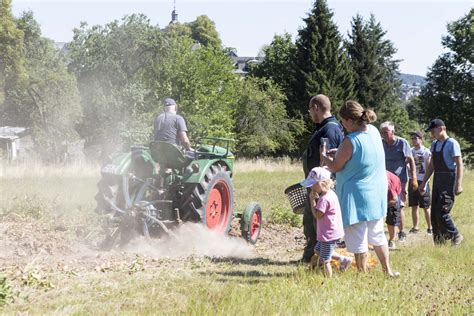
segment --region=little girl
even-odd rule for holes
[[[343,272],[352,262],[352,258],[343,256],[339,254],[334,250],[336,246],[336,242],[343,237],[344,233],[343,229],[340,205],[336,194],[332,189],[334,184],[331,178],[331,174],[329,170],[323,167],[314,167],[311,171],[306,179],[300,183],[303,187],[311,188],[310,198],[313,215],[316,219],[317,237],[317,243],[315,247],[315,257],[319,259],[318,265],[323,265],[326,276],[331,277],[332,275],[331,258],[340,261],[340,268]]]

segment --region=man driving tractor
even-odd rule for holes
[[[191,146],[190,142],[187,136],[187,127],[184,118],[176,113],[177,109],[177,105],[174,99],[168,98],[163,101],[164,112],[155,118],[154,123],[154,141],[163,141],[174,144],[183,146],[186,150],[190,150]]]

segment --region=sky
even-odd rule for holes
[[[352,0],[328,0],[328,4],[334,13],[333,21],[337,24],[341,33],[346,37],[349,30],[352,17],[359,14],[367,18],[373,13],[387,33],[387,38],[391,40],[398,51],[394,58],[401,60],[400,72],[425,76],[428,69],[442,52],[441,37],[447,34],[446,27],[447,23],[459,19],[474,7],[474,1],[448,0],[429,1],[425,0],[368,0],[362,1]],[[304,26],[303,19],[312,8],[313,1],[306,0],[176,0],[176,8],[179,22],[190,22],[200,15],[206,15],[216,23],[216,27],[225,46],[236,48],[238,56],[256,56],[263,46],[270,43],[274,35],[288,32],[295,38],[300,28]],[[131,13],[142,13],[149,17],[152,23],[164,27],[169,23],[174,0],[140,0],[136,1],[126,0],[61,0],[13,0],[13,14],[18,17],[22,11],[31,10],[41,26],[43,35],[57,42],[69,42],[72,38],[72,29],[79,26],[80,22],[84,21],[91,25],[103,25]]]

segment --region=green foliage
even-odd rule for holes
[[[24,33],[17,26],[15,19],[12,14],[11,0],[3,0],[0,6],[0,61],[0,105],[6,100],[8,100],[10,94],[14,94],[18,84],[19,86],[26,77],[25,62],[25,51],[23,41]]]
[[[31,12],[25,12],[17,21],[18,28],[23,34],[23,46],[25,50],[25,64],[26,76],[21,85],[12,90],[10,96],[3,105],[3,114],[5,122],[12,125],[31,127],[37,151],[41,157],[48,161],[58,161],[64,152],[63,147],[69,142],[77,140],[78,136],[75,128],[81,119],[82,113],[75,78],[68,72],[64,61],[55,48],[52,41],[41,36],[41,31]]]
[[[222,43],[218,33],[216,29],[215,24],[207,15],[202,15],[197,17],[195,21],[193,21],[188,24],[191,30],[191,37],[197,42],[207,47],[217,49],[221,49]]]
[[[234,88],[238,78],[232,73],[233,68],[229,59],[222,50],[216,48],[217,42],[205,27],[212,26],[207,17],[200,17],[193,25],[170,24],[164,32],[157,27],[151,26],[148,19],[142,15],[132,15],[124,18],[121,22],[115,21],[103,27],[97,26],[90,28],[85,24],[75,31],[74,39],[70,46],[71,67],[78,79],[85,114],[85,118],[80,130],[82,135],[91,143],[112,145],[108,152],[117,148],[121,141],[119,135],[122,130],[137,130],[147,133],[151,131],[152,119],[162,111],[161,100],[171,96],[177,100],[180,112],[186,119],[191,138],[195,139],[201,136],[213,136],[232,137],[234,130],[233,112]],[[199,45],[190,37],[194,35],[207,38],[207,44]]]
[[[117,149],[121,143],[120,130],[138,130],[144,132],[150,132],[153,113],[160,103],[159,97],[152,93],[146,88],[143,78],[144,70],[150,65],[152,60],[159,58],[162,37],[158,28],[151,26],[148,19],[143,15],[131,15],[125,17],[120,21],[114,21],[104,26],[97,26],[89,27],[83,22],[79,28],[74,30],[73,40],[69,45],[70,68],[76,76],[78,83],[84,115],[83,121],[79,128],[79,132],[86,141],[86,145],[96,144],[101,145],[104,155]]]
[[[422,109],[420,105],[420,101],[421,102],[419,97],[414,97],[406,103],[405,107],[408,113],[410,120],[421,123],[425,121],[425,117]]]
[[[162,52],[161,58],[153,61],[147,70],[145,82],[148,89],[163,98],[168,96],[177,100],[179,112],[185,117],[192,140],[204,136],[233,137],[234,125],[233,115],[234,109],[235,86],[238,78],[232,73],[233,68],[229,58],[221,50],[217,50],[210,47],[198,46],[189,38],[169,38]]]
[[[465,16],[454,22],[448,24],[448,36],[444,37],[442,43],[444,47],[451,50],[438,57],[434,64],[431,68],[427,75],[427,84],[422,90],[420,98],[420,106],[425,117],[424,121],[419,123],[428,124],[430,119],[435,118],[440,118],[444,120],[448,129],[472,143],[468,151],[474,151],[474,131],[472,127],[474,124],[474,109],[473,105],[474,89],[474,54],[473,50],[474,44],[474,29],[471,24],[474,19],[474,9],[471,9]]]
[[[286,112],[284,103],[285,97],[277,86],[268,80],[249,77],[244,80],[240,81],[238,88],[239,93],[235,105],[236,111],[235,116],[236,128],[235,132],[237,139],[237,152],[244,156],[269,155],[273,154],[278,151],[289,152],[295,148],[295,136],[301,134],[303,127],[303,121],[296,119],[289,119]]]
[[[250,68],[250,72],[249,75],[261,78],[266,78],[270,79],[282,88],[288,99],[291,99],[293,95],[293,89],[292,85],[294,80],[294,57],[296,53],[296,47],[289,33],[286,33],[282,35],[275,35],[271,43],[263,48],[262,53],[264,57],[263,61]]]
[[[7,279],[4,275],[0,275],[0,307],[1,307],[9,302],[12,296],[12,291],[10,286],[7,281]]]
[[[332,21],[333,13],[328,7],[326,0],[317,0],[308,16],[304,20],[305,26],[299,30],[296,42],[296,58],[295,79],[293,87],[295,92],[294,99],[290,99],[290,104],[293,104],[293,113],[306,114],[308,102],[312,96],[322,93],[329,97],[333,106],[335,112],[344,100],[350,99],[353,95],[353,83],[352,72],[348,61],[347,56],[342,44],[342,38],[339,32],[336,24]]]
[[[191,38],[194,42],[209,48],[218,49],[218,50],[222,49],[222,43],[218,33],[216,29],[215,24],[209,17],[205,15],[201,15],[196,18],[196,20],[188,23],[172,23],[168,25],[165,29],[165,33],[169,36],[175,38],[183,37],[187,37]]]
[[[269,223],[286,225],[290,225],[292,227],[301,227],[302,223],[302,217],[292,212],[290,209],[278,206],[274,206],[271,210],[270,214],[267,219]]]
[[[382,122],[387,121],[392,121],[395,125],[396,134],[406,139],[410,139],[410,132],[414,131],[421,130],[420,126],[416,121],[410,120],[409,115],[407,111],[404,107],[399,104],[395,104],[395,105],[382,111],[377,112],[377,123],[381,124]]]
[[[361,15],[358,15],[352,19],[352,29],[346,44],[350,61],[354,76],[354,86],[355,98],[362,104],[377,111],[386,110],[394,106],[398,98],[397,92],[400,86],[401,82],[398,78],[398,66],[400,61],[393,59],[396,51],[392,42],[385,38],[386,32],[382,28],[381,24],[375,20],[374,15],[371,15],[369,20],[365,22]]]
[[[22,274],[20,278],[22,285],[35,288],[41,289],[46,291],[55,288],[55,285],[50,281],[47,278],[39,269],[35,268],[30,270],[22,271]]]

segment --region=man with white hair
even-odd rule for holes
[[[399,214],[387,214],[387,223],[389,234],[389,249],[394,249],[395,247],[394,239],[395,231],[395,226],[399,226],[399,231],[398,235],[399,241],[406,241],[406,235],[404,231],[404,221],[405,217],[403,208],[407,198],[408,170],[407,165],[409,165],[409,169],[411,173],[411,186],[414,191],[418,189],[415,164],[410,146],[407,140],[401,137],[395,136],[395,127],[393,123],[389,121],[386,121],[381,124],[380,128],[385,154],[386,169],[396,175],[400,178],[402,190],[400,196],[400,203]]]
[[[172,144],[179,145],[183,146],[188,151],[191,147],[190,141],[187,136],[187,127],[183,117],[176,113],[177,109],[176,101],[170,98],[166,98],[163,103],[164,108],[164,112],[155,118],[154,123],[154,141],[164,141]]]

